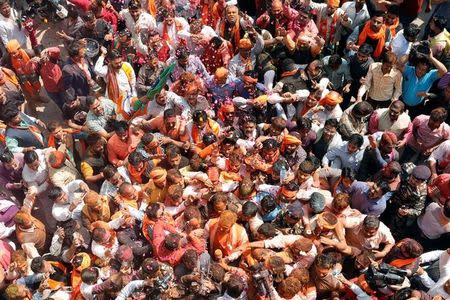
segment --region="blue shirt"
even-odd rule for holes
[[[358,181],[352,184],[349,192],[351,196],[350,201],[350,205],[353,209],[357,209],[362,213],[371,215],[380,216],[386,208],[386,204],[387,200],[391,197],[392,193],[388,192],[381,197],[377,199],[373,199],[369,198],[368,194],[369,190],[369,185],[365,182]]]
[[[434,81],[438,80],[438,71],[435,69],[431,70],[422,77],[418,79],[415,72],[415,67],[406,65],[405,69],[403,73],[403,78],[402,95],[404,103],[409,106],[416,106],[424,101],[424,97],[418,97],[417,94],[419,92],[428,92],[432,85]]]

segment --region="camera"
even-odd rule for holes
[[[374,290],[385,287],[389,285],[397,285],[403,283],[404,280],[407,274],[406,270],[399,269],[383,263],[377,267],[373,266],[370,266],[365,276],[366,280],[370,287]]]
[[[254,273],[252,275],[255,286],[258,294],[262,296],[267,296],[270,300],[271,298],[271,289],[270,287],[272,283],[272,276],[270,272],[266,269],[264,268],[262,263],[260,263],[255,265],[251,268]]]

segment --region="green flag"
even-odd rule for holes
[[[158,79],[154,84],[152,88],[147,92],[146,97],[151,100],[152,100],[154,96],[160,93],[167,81],[169,76],[172,72],[176,65],[176,62],[173,62],[173,63],[165,68],[160,75]],[[134,103],[133,107],[133,111],[137,111],[143,108],[144,104],[139,100],[138,100]]]

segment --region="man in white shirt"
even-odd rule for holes
[[[120,16],[125,22],[127,29],[132,33],[132,38],[136,40],[140,40],[140,33],[142,32],[146,33],[150,30],[156,29],[156,22],[153,16],[146,12],[142,10],[141,5],[139,0],[133,0],[128,4],[128,8],[120,11]]]
[[[56,220],[61,222],[66,221],[70,219],[81,220],[81,211],[84,205],[82,199],[83,201],[83,195],[89,191],[89,186],[81,180],[75,180],[61,188],[57,187],[53,187],[49,192],[49,196],[50,200],[54,201],[52,209],[52,215]]]
[[[409,54],[412,44],[416,41],[418,36],[420,33],[420,27],[413,23],[412,22],[409,26],[402,30],[400,30],[392,40],[390,44],[392,51],[397,57],[399,59],[404,56]]]
[[[18,12],[9,5],[9,0],[0,0],[0,36],[2,47],[3,49],[9,41],[15,39],[17,40],[22,48],[26,48],[27,42],[27,38],[25,34],[19,27],[17,23],[19,16]]]
[[[178,32],[178,36],[183,39],[187,41],[187,47],[193,55],[201,57],[211,38],[217,36],[217,34],[214,29],[209,26],[202,24],[200,20],[195,20],[190,24],[189,28],[184,29]]]

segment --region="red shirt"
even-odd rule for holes
[[[55,93],[63,91],[62,72],[61,67],[57,64],[50,61],[45,61],[47,62],[42,63],[39,70],[41,78],[42,78],[45,89],[49,92]],[[57,47],[48,48],[48,55],[53,58],[58,59],[60,55],[60,49]],[[33,68],[38,68],[38,65],[33,63]]]

